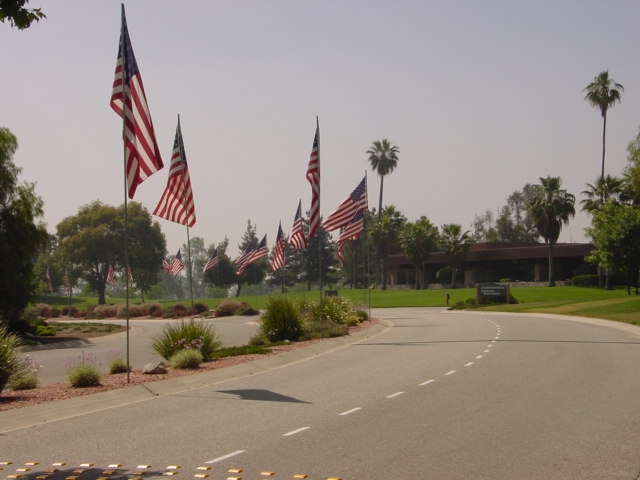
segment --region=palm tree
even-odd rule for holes
[[[452,288],[456,288],[456,273],[472,241],[471,235],[469,231],[462,232],[462,228],[460,224],[446,224],[441,227],[440,243],[449,260],[449,265],[451,269],[451,278]]]
[[[621,101],[621,95],[625,88],[613,79],[609,77],[609,72],[605,70],[595,77],[593,81],[582,90],[586,92],[585,99],[594,107],[600,110],[603,120],[602,149],[602,158],[601,177],[604,177],[605,153],[606,122],[607,116],[607,110],[615,105],[615,103]]]
[[[625,188],[623,179],[609,175],[603,177],[599,177],[594,185],[587,182],[587,189],[580,193],[586,197],[579,202],[582,204],[582,210],[590,213],[594,213],[604,205],[608,201],[617,204],[627,203]]]
[[[393,249],[398,250],[398,238],[407,220],[405,216],[392,205],[388,205],[384,210],[381,216],[374,220],[369,233],[376,249],[378,262],[380,266],[379,272],[381,277],[381,290],[387,290],[387,280],[388,260],[391,254],[396,253]]]
[[[399,150],[397,146],[391,144],[387,138],[379,141],[374,141],[371,148],[365,152],[369,155],[369,160],[371,164],[372,170],[376,171],[380,177],[380,189],[378,211],[378,218],[380,218],[382,211],[383,187],[384,176],[388,175],[396,168],[398,161],[398,156]]]
[[[438,236],[438,228],[427,218],[423,216],[414,223],[406,223],[399,235],[399,244],[405,255],[413,264],[415,268],[415,288],[420,289],[424,287],[424,264],[429,258],[430,252],[434,250],[437,244]]]
[[[560,177],[547,176],[546,178],[540,178],[540,184],[536,185],[528,202],[528,210],[538,232],[548,245],[549,261],[549,286],[555,286],[553,258],[553,247],[557,241],[563,224],[568,224],[569,218],[575,216],[575,196],[561,188],[562,182]]]

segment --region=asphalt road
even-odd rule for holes
[[[169,466],[181,466],[180,475],[208,474],[210,479],[267,477],[266,472],[275,472],[275,478],[291,478],[295,474],[307,474],[311,478],[373,479],[382,478],[462,479],[638,479],[640,469],[640,329],[601,321],[575,321],[561,317],[483,313],[443,312],[439,309],[374,310],[375,316],[392,320],[393,326],[380,335],[320,355],[315,354],[280,368],[213,381],[206,385],[112,408],[102,403],[99,410],[0,433],[0,460],[14,461],[7,471],[27,462],[41,462],[30,469],[34,476],[56,461],[68,463],[57,475],[66,479],[78,465],[91,463],[79,479],[99,477],[106,466],[120,463],[122,474],[146,473],[146,477],[163,475]],[[243,473],[229,473],[229,469],[242,469]]]
[[[127,347],[127,336],[125,332],[82,340],[77,340],[26,347],[22,350],[31,356],[33,361],[41,367],[39,375],[41,385],[47,385],[66,381],[67,363],[79,357],[84,353],[89,353],[94,356],[102,371],[106,371],[112,358],[116,355],[126,359]],[[130,365],[134,368],[141,368],[148,362],[158,362],[164,360],[152,349],[153,339],[162,332],[163,327],[168,323],[175,323],[181,320],[153,319],[146,319],[142,320],[130,319],[129,342],[128,348]],[[252,336],[256,334],[258,330],[257,316],[243,316],[239,317],[224,317],[204,320],[213,325],[220,340],[224,346],[239,346],[247,344]],[[126,325],[126,320],[111,319],[107,323]]]

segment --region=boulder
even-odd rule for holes
[[[142,372],[144,374],[166,374],[167,370],[163,362],[151,362],[144,365]]]

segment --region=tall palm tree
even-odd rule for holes
[[[469,231],[462,232],[462,226],[459,224],[446,224],[441,227],[440,243],[444,250],[449,261],[449,265],[451,269],[451,278],[452,288],[456,288],[456,273],[472,241],[471,235]]]
[[[548,245],[549,263],[549,286],[555,286],[553,255],[553,247],[557,241],[563,224],[568,224],[569,218],[575,216],[575,196],[561,188],[562,182],[560,177],[547,176],[546,178],[540,178],[540,184],[534,186],[533,194],[529,199],[527,208],[539,234]]]
[[[600,110],[603,121],[602,148],[602,158],[601,177],[604,177],[606,124],[607,116],[607,110],[615,105],[615,103],[621,101],[621,95],[624,90],[623,85],[618,83],[613,79],[609,77],[609,72],[606,70],[596,76],[593,81],[584,88],[582,92],[586,92],[585,99],[594,107]]]
[[[383,187],[384,177],[392,172],[396,168],[398,161],[398,156],[399,150],[397,146],[391,144],[387,138],[382,140],[373,142],[371,148],[366,151],[369,156],[369,160],[371,164],[372,170],[376,171],[380,177],[380,188],[378,212],[378,218],[380,218],[382,211]]]

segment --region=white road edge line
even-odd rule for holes
[[[240,454],[245,452],[245,450],[238,450],[236,451],[228,454],[214,459],[206,462],[204,463],[208,464],[212,464],[226,459]]]
[[[343,416],[348,415],[355,412],[362,409],[360,408],[362,407],[356,407],[341,413],[339,415]]]
[[[285,436],[291,436],[306,430],[310,428],[311,427],[302,427],[297,429],[286,433],[281,436],[287,437]]]
[[[393,394],[387,396],[386,398],[392,398],[396,397],[405,393],[406,392],[400,391],[398,392],[397,392]]]
[[[430,380],[420,383],[419,386],[424,386],[431,383],[435,382],[435,380],[434,379],[430,379]]]

